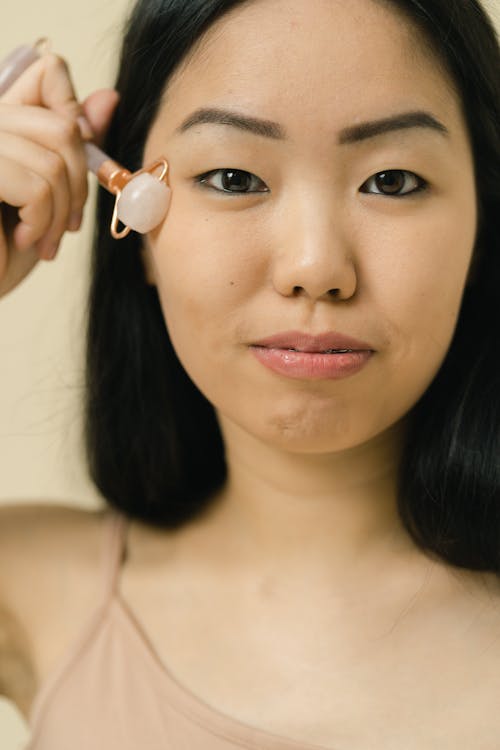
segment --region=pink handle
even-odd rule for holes
[[[20,46],[13,50],[0,64],[0,96],[7,91],[14,82],[33,62],[41,56],[35,47],[27,46]]]

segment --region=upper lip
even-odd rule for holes
[[[311,335],[307,333],[298,331],[284,331],[276,334],[253,343],[253,345],[271,348],[291,348],[305,352],[322,352],[331,349],[348,349],[360,351],[373,351],[371,345],[363,341],[355,339],[344,334],[332,331],[328,331],[317,335]]]

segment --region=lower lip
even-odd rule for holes
[[[340,379],[354,374],[361,370],[371,357],[374,351],[358,351],[340,354],[330,354],[299,352],[284,349],[250,346],[251,350],[259,361],[270,369],[279,374],[298,379]]]

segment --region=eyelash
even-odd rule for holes
[[[195,182],[209,189],[213,190],[226,196],[233,196],[252,195],[269,192],[268,190],[245,191],[238,192],[226,190],[213,187],[206,182],[208,178],[220,173],[232,172],[251,176],[264,183],[255,175],[244,170],[228,168],[221,168],[204,173],[194,178]],[[392,169],[383,171],[371,176],[364,184],[368,183],[375,178],[385,174],[402,173],[416,178],[419,183],[418,187],[407,193],[392,194],[380,192],[368,193],[374,195],[380,195],[390,198],[405,198],[419,193],[428,189],[429,183],[415,173],[405,170]]]

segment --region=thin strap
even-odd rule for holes
[[[106,522],[105,537],[104,541],[105,545],[104,554],[104,599],[105,601],[112,597],[116,591],[121,565],[126,556],[126,545],[127,517],[116,509],[112,507],[109,517]]]

